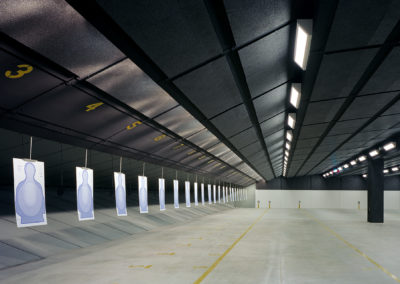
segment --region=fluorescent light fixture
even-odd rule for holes
[[[386,144],[383,146],[383,147],[385,151],[389,151],[395,148],[396,147],[396,143],[395,142],[391,142]]]
[[[286,157],[285,155],[284,160],[287,161],[288,159],[287,155]]]
[[[353,160],[349,163],[353,166],[357,164],[357,161],[355,160]]]
[[[348,164],[344,164],[343,167],[344,168],[346,169],[350,167],[349,166]]]
[[[372,157],[374,157],[378,155],[379,153],[379,151],[377,150],[373,150],[369,152],[369,155]]]
[[[383,172],[385,174],[389,172],[389,170],[388,169],[384,169]]]
[[[337,173],[338,171],[338,169],[334,169],[333,172],[333,173]]]
[[[287,123],[289,127],[293,129],[295,128],[296,118],[296,114],[294,113],[289,113],[288,115],[288,119]]]
[[[362,176],[363,178],[367,178],[367,174],[363,174]]]
[[[290,102],[297,110],[298,108],[300,103],[301,93],[301,84],[299,83],[293,83],[291,86],[290,98]]]
[[[333,175],[333,171],[331,169],[330,174]]]
[[[287,130],[286,132],[286,136],[287,140],[291,142],[293,138],[293,134],[292,130]]]
[[[285,156],[289,156],[289,151],[287,150],[285,150]]]
[[[361,156],[357,159],[361,162],[362,162],[366,160],[366,156],[364,154],[363,156]]]
[[[390,169],[394,172],[400,171],[398,170],[400,169],[396,166],[397,167],[393,167]]]
[[[342,167],[338,167],[339,172],[340,171],[343,171],[343,168]]]
[[[291,146],[289,142],[286,142],[285,146],[287,150],[291,150],[290,149]]]
[[[312,20],[298,20],[297,23],[296,32],[295,49],[294,60],[304,71],[306,68],[309,54],[311,42],[312,24]]]

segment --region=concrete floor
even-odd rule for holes
[[[355,210],[299,209],[233,209],[195,219],[189,223],[161,227],[148,232],[139,233],[123,240],[113,241],[49,257],[43,260],[14,267],[0,272],[11,276],[3,279],[3,283],[131,283],[318,283],[395,283],[400,281],[396,276],[400,276],[400,211],[387,211],[385,224],[370,224],[366,222],[366,212]]]

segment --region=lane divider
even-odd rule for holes
[[[240,237],[236,239],[236,241],[219,257],[198,279],[193,283],[196,284],[201,283],[215,268],[223,259],[236,245],[254,226],[255,224],[259,222],[262,218],[268,211],[268,209],[266,209],[247,229]]]
[[[336,237],[338,239],[345,243],[348,247],[352,248],[356,253],[360,255],[366,259],[371,263],[390,277],[399,283],[400,283],[400,278],[399,278],[390,272],[368,256],[352,244],[346,240],[340,235],[333,230],[325,224],[310,213],[306,211],[302,211],[304,212],[312,219],[326,230]]]

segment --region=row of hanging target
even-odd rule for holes
[[[46,225],[47,221],[45,201],[44,170],[44,162],[33,160],[31,159],[32,145],[32,139],[31,137],[30,155],[30,159],[25,159],[13,158],[14,185],[14,196],[16,216],[16,222],[18,227],[24,227],[42,225]],[[87,167],[87,152],[86,150],[85,163],[85,167],[76,167],[76,178],[77,208],[79,221],[94,220],[93,191],[93,170]],[[120,165],[120,172],[114,172],[114,177],[116,208],[118,216],[127,216],[126,197],[126,189],[125,174],[121,173],[122,162],[121,158]],[[218,185],[218,203],[224,203],[236,201],[247,200],[247,190],[230,186],[222,186]],[[144,174],[143,169],[143,176],[138,176],[139,194],[139,205],[140,213],[148,213],[148,189],[147,178]],[[161,211],[165,210],[165,178],[159,178],[159,203]],[[217,203],[217,185],[207,184],[208,204]],[[173,180],[174,194],[174,208],[179,208],[179,180]],[[190,188],[190,182],[185,180],[185,195],[186,207],[191,207]],[[198,206],[198,183],[194,181],[194,200],[195,206]],[[201,204],[205,205],[204,183],[201,183]],[[222,199],[221,196],[221,188],[222,190]]]

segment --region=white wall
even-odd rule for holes
[[[236,207],[245,208],[254,208],[255,199],[256,193],[255,195],[256,189],[256,185],[254,182],[254,184],[249,186],[243,189],[247,190],[247,200],[244,200],[235,202],[234,206]]]
[[[357,209],[357,203],[359,200],[361,209],[367,209],[367,191],[343,190],[256,190],[254,206],[257,208],[257,201],[260,201],[260,208],[268,208],[268,201],[271,201],[271,208],[298,208],[298,202],[301,201],[301,208],[332,208]],[[400,209],[400,191],[384,191],[384,203],[385,209]]]

